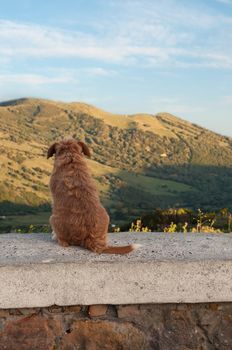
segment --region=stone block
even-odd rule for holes
[[[105,316],[107,311],[108,306],[103,304],[101,305],[90,305],[88,309],[88,314],[90,317],[94,317]]]
[[[129,322],[120,323],[112,321],[99,320],[97,321],[91,320],[87,321],[81,320],[74,323],[71,331],[62,338],[60,350],[65,350],[77,349],[100,350],[150,350],[154,349],[148,336],[142,331]]]
[[[8,309],[0,309],[0,318],[10,317],[9,316],[10,314]]]
[[[70,306],[64,307],[64,312],[70,313],[68,312],[75,313],[79,313],[81,310],[81,306],[79,305],[72,305],[74,306]]]
[[[4,350],[54,350],[56,342],[55,341],[56,336],[61,334],[61,328],[60,324],[56,322],[37,315],[32,315],[32,316],[20,318],[16,320],[8,320],[5,325],[4,329],[0,335],[0,349]]]
[[[140,306],[138,305],[121,305],[117,306],[117,313],[119,318],[123,318],[134,317],[138,316],[140,313]]]

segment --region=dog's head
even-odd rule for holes
[[[47,158],[53,157],[54,153],[56,157],[67,154],[74,154],[85,155],[89,157],[91,156],[90,151],[86,144],[84,142],[78,141],[74,139],[65,139],[64,141],[58,142],[53,143],[49,148],[47,154]]]

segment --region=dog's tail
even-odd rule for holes
[[[101,253],[106,254],[126,254],[131,252],[137,249],[142,245],[138,244],[131,244],[133,245],[122,246],[116,247],[118,246],[109,246],[104,249]]]

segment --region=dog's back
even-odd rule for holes
[[[85,160],[82,154],[91,155],[86,145],[81,142],[73,140],[68,140],[60,143],[53,144],[48,151],[48,157],[52,156],[55,152],[56,156],[53,172],[50,181],[50,187],[53,199],[53,210],[50,222],[57,237],[59,244],[64,246],[73,245],[78,245],[83,246],[95,252],[115,253],[122,254],[135,250],[133,246],[119,247],[107,247],[107,236],[109,221],[109,217],[106,211],[100,202],[97,190],[89,171]]]
[[[97,191],[86,164],[83,158],[76,157],[71,163],[65,161],[65,159],[59,160],[57,162],[50,180],[50,187],[53,198],[53,214],[51,220],[51,222],[57,233],[58,238],[70,244],[82,245],[92,230],[96,231],[99,225],[98,221],[102,221],[101,226],[104,226],[104,230],[107,234],[109,219],[105,210],[101,205]],[[102,233],[103,227],[101,227],[101,231]]]

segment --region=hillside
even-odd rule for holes
[[[73,135],[87,143],[92,151],[92,158],[88,163],[95,178],[104,204],[109,210],[113,220],[122,220],[138,215],[155,207],[185,206],[186,207],[211,209],[232,206],[232,139],[222,136],[166,113],[160,113],[156,115],[141,114],[131,115],[117,115],[106,112],[89,105],[81,103],[65,103],[43,100],[28,98],[0,103],[0,136],[1,142],[0,163],[1,167],[0,202],[0,215],[7,215],[22,212],[33,212],[33,207],[40,205],[47,210],[50,199],[48,188],[48,182],[52,167],[52,160],[47,160],[45,154],[50,143],[63,137]]]

